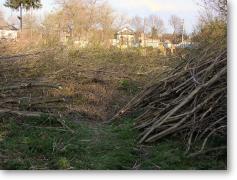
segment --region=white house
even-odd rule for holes
[[[191,49],[197,47],[198,44],[190,41],[184,41],[176,45],[176,48],[184,49],[188,48],[186,49]]]
[[[18,33],[18,29],[13,26],[9,25],[4,25],[6,26],[0,26],[0,40],[12,40],[16,41],[17,39]]]
[[[159,48],[162,43],[161,42],[159,39],[155,39],[149,38],[144,35],[144,33],[141,33],[137,40],[136,37],[135,32],[131,29],[127,27],[126,27],[122,29],[115,34],[115,39],[111,39],[110,42],[112,45],[113,46],[122,47],[120,48],[135,47],[148,47]]]
[[[129,47],[134,47],[135,45],[135,32],[131,29],[127,27],[126,27],[124,28],[123,28],[119,31],[116,33],[116,38],[112,40],[112,45],[114,46],[126,48]]]
[[[139,42],[141,47],[148,47],[159,48],[160,44],[161,46],[161,41],[159,39],[155,39],[149,38],[144,35],[144,34],[143,32],[139,38]]]

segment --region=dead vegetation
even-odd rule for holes
[[[169,135],[178,134],[185,138],[185,142],[187,146],[186,151],[190,156],[194,156],[211,151],[216,151],[226,149],[227,125],[227,49],[222,47],[220,44],[216,43],[205,47],[201,47],[196,53],[192,52],[186,62],[178,66],[173,70],[167,73],[167,77],[163,79],[154,81],[135,97],[123,108],[114,116],[113,120],[126,114],[131,113],[140,114],[136,119],[135,128],[141,131],[139,143],[147,143],[156,142]],[[213,139],[220,142],[218,147],[212,147],[213,143]],[[197,148],[196,144],[201,144],[201,147]]]
[[[25,53],[17,53],[13,55],[6,54],[0,57],[0,76],[1,80],[0,87],[0,104],[1,114],[13,114],[19,116],[39,116],[44,115],[69,116],[79,120],[83,119],[96,120],[107,120],[139,90],[151,76],[158,74],[157,69],[161,72],[169,68],[170,61],[158,57],[153,53],[146,57],[146,63],[138,50],[132,50],[122,51],[114,49],[109,50],[99,49],[91,49],[93,50],[83,49],[77,50],[62,46],[44,50],[35,50]]]

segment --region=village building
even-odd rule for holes
[[[18,29],[15,27],[11,25],[9,25],[5,23],[1,23],[0,26],[0,40],[12,41],[16,41],[18,36]]]
[[[184,41],[178,44],[176,44],[176,48],[185,49],[191,49],[197,47],[197,43],[196,43],[189,41]]]
[[[112,45],[118,47],[123,48],[134,47],[136,46],[135,37],[135,33],[131,28],[127,27],[123,28],[115,34],[115,39],[112,40]]]
[[[117,47],[122,49],[132,47],[140,47],[144,48],[149,47],[160,50],[161,54],[165,55],[168,53],[169,53],[173,54],[175,50],[175,45],[170,42],[172,41],[167,40],[163,42],[159,39],[161,38],[152,38],[143,33],[139,34],[139,35],[137,38],[135,32],[131,29],[127,27],[126,27],[122,29],[115,34],[115,38],[110,41],[112,46]]]
[[[156,38],[158,39],[155,39],[148,37],[143,33],[142,33],[139,38],[139,43],[140,47],[149,47],[158,48],[162,45],[162,41],[161,43],[160,39]]]
[[[124,27],[126,28],[123,28],[115,34],[115,38],[111,40],[112,47],[113,46],[121,48],[136,47],[147,47],[160,48],[160,47],[162,44],[163,43],[159,40],[161,39],[153,39],[148,37],[143,33],[140,34],[138,38],[134,37],[136,36],[134,31],[130,28],[128,27]]]

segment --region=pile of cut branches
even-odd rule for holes
[[[169,135],[179,135],[184,138],[187,145],[187,152],[190,156],[194,156],[203,153],[226,148],[227,124],[227,49],[217,44],[213,44],[191,52],[187,60],[176,68],[167,73],[167,78],[153,82],[137,95],[123,108],[116,114],[112,120],[118,119],[119,117],[130,114],[139,114],[135,121],[135,128],[141,131],[139,143],[150,143],[155,142]],[[222,141],[217,145],[213,145],[212,141],[213,139]]]

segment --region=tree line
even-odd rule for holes
[[[130,26],[135,32],[136,37],[139,37],[143,33],[153,39],[162,38],[168,39],[175,43],[182,42],[182,34],[186,34],[184,27],[184,19],[172,14],[169,20],[169,24],[172,29],[172,34],[167,33],[167,29],[164,20],[157,14],[153,14],[147,17],[143,17],[137,16],[133,17],[129,17],[123,14],[120,14],[112,9],[108,2],[104,0],[55,0],[55,3],[59,6],[57,10],[49,13],[44,17],[43,21],[39,21],[38,17],[31,13],[22,14],[23,8],[27,11],[31,9],[37,9],[43,6],[41,0],[6,0],[4,5],[15,10],[19,10],[20,14],[18,18],[20,22],[20,28],[25,30],[28,38],[29,30],[32,37],[39,36],[51,39],[51,42],[57,42],[60,38],[61,32],[66,32],[71,38],[81,40],[85,39],[96,44],[108,44],[108,42],[119,29],[126,26]],[[212,33],[219,34],[214,31],[208,31],[213,29],[217,30],[224,27],[227,15],[227,0],[202,0],[201,6],[205,9],[205,14],[200,15],[200,19],[193,36],[195,41],[199,41],[200,34],[205,34]]]
[[[163,19],[156,14],[145,17],[136,16],[132,18],[118,13],[113,10],[107,1],[101,0],[54,0],[58,7],[57,11],[52,12],[45,16],[43,22],[40,22],[36,16],[31,13],[22,14],[23,8],[27,11],[31,9],[40,9],[43,5],[41,0],[6,0],[4,5],[15,10],[19,10],[20,13],[18,17],[20,24],[20,29],[30,30],[32,37],[32,32],[43,34],[46,37],[51,37],[56,41],[61,31],[68,32],[72,37],[80,39],[86,39],[93,40],[94,43],[104,42],[103,43],[107,44],[107,41],[113,37],[114,33],[123,27],[130,26],[135,32],[138,37],[142,33],[146,33],[152,38],[159,38],[161,34],[166,33],[166,28]],[[182,34],[183,26],[183,21],[179,16],[172,15],[169,21],[169,23],[173,30],[173,34],[176,38]]]

